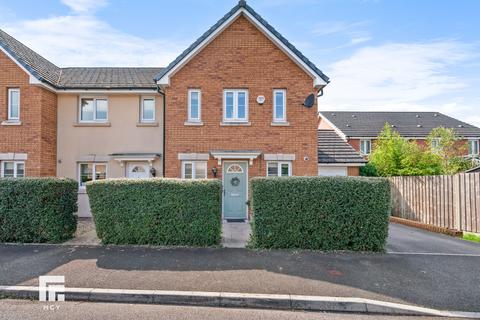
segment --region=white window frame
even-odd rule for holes
[[[20,119],[20,89],[18,88],[9,88],[8,91],[8,108],[7,119],[10,121],[19,121]],[[12,102],[11,95],[13,92],[17,92],[18,94],[18,115],[17,117],[13,117],[12,114]]]
[[[14,165],[14,174],[13,178],[17,178],[17,169],[18,164],[23,164],[24,168],[24,172],[23,177],[26,177],[26,171],[25,162],[23,161],[1,161],[0,164],[0,177],[4,178],[4,167],[5,163],[13,163]]]
[[[278,123],[284,123],[287,121],[286,110],[286,101],[287,93],[285,89],[274,89],[273,92],[273,122]],[[282,93],[283,95],[283,116],[282,118],[278,118],[276,114],[276,94],[278,93]]]
[[[433,150],[438,150],[440,148],[441,144],[441,139],[439,138],[433,138],[431,141],[431,146]]]
[[[287,164],[289,169],[288,176],[292,176],[292,162],[290,161],[268,161],[266,167],[266,177],[272,177],[274,176],[269,176],[268,171],[269,165],[272,164],[277,164],[277,175],[278,177],[282,177],[281,173],[281,169],[283,164]]]
[[[143,123],[154,123],[156,120],[156,101],[155,97],[151,96],[145,96],[141,97],[140,116],[140,122]],[[144,116],[144,101],[146,100],[153,100],[154,105],[153,114],[153,119],[145,119]],[[108,106],[107,108],[107,120],[108,118]]]
[[[372,151],[372,143],[371,139],[360,139],[360,143],[359,141],[360,147],[360,153],[363,155],[370,155]],[[363,145],[364,143],[368,143],[369,147],[369,151],[368,153],[364,151]]]
[[[208,165],[207,161],[182,161],[181,166],[181,175],[182,179],[194,180],[197,179],[207,179],[208,175]],[[198,164],[196,163],[204,164],[205,166],[205,177],[201,178],[196,178],[196,171],[195,164]],[[185,168],[186,164],[191,164],[192,168],[192,178],[185,178]]]
[[[109,118],[109,101],[108,97],[94,96],[81,96],[79,100],[78,113],[78,121],[81,123],[107,123]],[[94,103],[93,116],[93,120],[82,120],[82,100],[85,99],[93,99]],[[99,100],[106,100],[107,104],[107,114],[106,119],[101,119],[97,120],[96,118],[97,108],[97,101]]]
[[[199,89],[189,89],[188,92],[188,119],[187,117],[188,122],[197,123],[201,122],[201,104],[202,106],[201,99],[201,90]],[[191,115],[191,106],[192,108],[191,101],[191,94],[194,93],[198,93],[198,118],[193,118]]]
[[[478,156],[480,153],[480,139],[468,139],[468,155],[471,156]],[[476,145],[476,153],[471,153],[470,150],[470,145],[471,143],[475,143]]]
[[[249,94],[247,89],[224,89],[223,98],[223,122],[230,123],[244,123],[248,122],[249,116]],[[238,93],[245,93],[245,118],[238,118]],[[233,93],[233,118],[226,118],[226,99],[227,93]]]
[[[108,172],[109,168],[108,167],[108,163],[104,162],[79,162],[78,165],[78,181],[79,189],[81,190],[85,190],[86,188],[86,186],[82,186],[81,183],[81,165],[86,164],[86,165],[91,164],[93,165],[92,172],[92,180],[90,181],[96,181],[96,166],[99,165],[104,165],[105,167],[105,179],[109,178],[108,177]]]

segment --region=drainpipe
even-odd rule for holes
[[[157,90],[157,92],[162,95],[163,99],[163,145],[162,158],[163,156],[162,163],[162,174],[164,178],[165,176],[165,161],[166,139],[165,135],[166,131],[165,127],[166,123],[166,97],[165,93],[156,82]]]

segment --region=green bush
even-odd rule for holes
[[[104,244],[139,244],[164,245],[209,246],[219,244],[221,239],[221,182],[217,180],[185,180],[156,178],[141,180],[113,179],[91,182],[87,183],[87,191],[94,220],[97,234]]]
[[[388,222],[390,210],[390,189],[389,182],[384,178],[346,177],[287,177],[285,178],[253,178],[251,184],[253,214],[251,246],[259,248],[296,248],[326,250],[383,251],[388,233]]]
[[[78,185],[76,181],[70,179],[56,178],[0,178],[0,242],[18,242],[27,243],[34,242],[38,243],[43,242],[58,243],[72,238],[76,230],[77,220],[75,213],[77,209],[77,197]]]

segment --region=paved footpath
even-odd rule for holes
[[[38,285],[38,276],[47,274],[56,275],[65,275],[67,287],[196,291],[209,291],[354,297],[412,304],[445,310],[480,311],[480,245],[399,225],[391,225],[391,238],[400,237],[402,232],[408,237],[404,240],[390,240],[387,249],[395,254],[326,253],[307,251],[288,251],[284,250],[258,251],[239,249],[206,248],[202,249],[181,248],[173,249],[140,247],[102,246],[23,245],[0,245],[0,285]],[[414,242],[411,237],[421,239]]]
[[[106,320],[143,319],[201,320],[205,319],[216,320],[243,320],[248,319],[281,320],[372,320],[376,319],[393,320],[418,320],[441,319],[446,318],[385,316],[343,314],[339,313],[323,313],[301,312],[266,310],[244,309],[234,309],[199,307],[148,305],[141,305],[105,303],[84,303],[68,302],[58,303],[59,310],[44,310],[44,303],[33,301],[11,300],[0,300],[0,320],[13,320],[56,319],[61,320],[65,319],[74,320],[102,319]]]

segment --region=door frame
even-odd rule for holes
[[[246,179],[246,201],[248,201],[249,193],[248,194],[249,180],[249,162],[245,160],[237,160],[239,161],[233,160],[225,160],[223,161],[222,162],[222,220],[225,220],[224,213],[224,194],[225,196],[224,188],[225,168],[225,164],[232,163],[243,163],[247,166],[245,166],[246,170],[245,169]],[[250,206],[246,205],[245,220],[249,222],[249,218],[248,211],[249,207]]]
[[[138,160],[140,161],[127,161],[124,166],[125,168],[125,178],[129,179],[130,170],[130,166],[132,165],[136,165],[141,164],[142,166],[145,165],[148,167],[147,173],[148,177],[142,179],[148,179],[152,178],[149,171],[152,166],[146,161]]]

